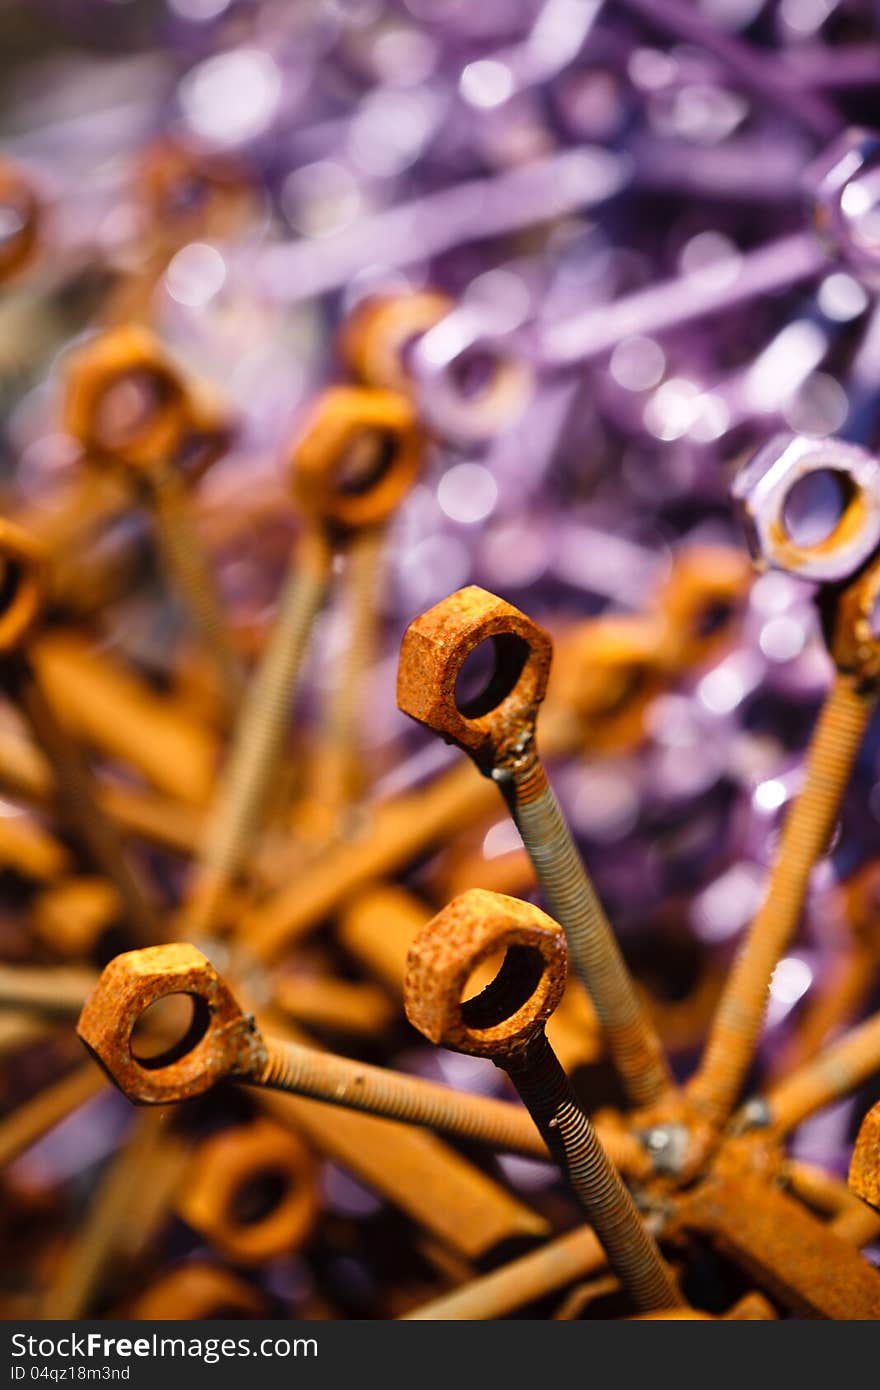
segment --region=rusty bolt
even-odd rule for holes
[[[26,641],[40,616],[46,597],[46,557],[39,543],[7,519],[0,518],[0,656],[17,649]]]
[[[425,290],[406,294],[368,297],[358,304],[344,325],[340,342],[340,351],[350,370],[366,385],[408,393],[413,385],[405,356],[412,343],[449,313],[453,307],[453,301],[438,291]]]
[[[816,861],[825,853],[847,783],[879,698],[880,638],[872,638],[864,619],[865,594],[870,595],[875,578],[870,570],[841,595],[832,637],[832,653],[847,661],[847,667],[837,671],[819,717],[807,753],[804,783],[786,818],[764,899],[742,944],[727,979],[697,1073],[688,1084],[688,1094],[699,1110],[716,1125],[725,1122],[745,1080],[759,1037],[772,973],[798,926]],[[850,627],[855,621],[862,636],[857,639]]]
[[[880,1211],[880,1104],[876,1104],[867,1114],[862,1121],[853,1151],[848,1178],[849,1187],[863,1200]]]
[[[121,463],[138,474],[162,468],[177,454],[190,423],[190,404],[181,375],[169,361],[157,339],[146,329],[133,324],[94,336],[71,351],[66,360],[65,428],[95,461]]]
[[[308,1150],[294,1134],[267,1120],[257,1119],[249,1124],[221,1131],[203,1140],[195,1150],[176,1202],[181,1217],[225,1256],[238,1263],[250,1265],[299,1249],[310,1236],[318,1211],[315,1164]]]
[[[841,595],[836,610],[831,637],[831,653],[838,670],[850,674],[867,683],[876,682],[880,677],[880,561],[868,567]]]
[[[498,782],[549,905],[565,932],[574,968],[589,994],[605,1030],[611,1054],[633,1102],[650,1104],[673,1087],[659,1040],[640,1005],[616,941],[540,761],[535,737],[537,712],[547,686],[551,653],[551,640],[541,627],[512,606],[478,587],[458,591],[413,622],[405,633],[401,649],[397,696],[400,709],[468,752],[483,774]],[[495,668],[482,693],[466,700],[459,697],[457,687],[466,658],[489,639],[494,646]]]
[[[807,580],[835,582],[852,578],[880,544],[880,462],[861,447],[832,438],[820,439],[794,435],[778,435],[765,444],[737,476],[731,492],[739,507],[751,551],[759,567],[780,569]],[[840,489],[842,511],[829,533],[815,541],[799,543],[791,535],[786,514],[797,485],[809,474],[831,474]]]
[[[7,695],[13,693],[30,725],[36,741],[53,766],[59,798],[72,831],[94,864],[114,883],[125,905],[129,925],[143,941],[156,938],[152,913],[135,874],[126,859],[115,828],[101,808],[91,772],[77,745],[71,740],[46,696],[30,655],[31,639],[46,599],[46,566],[41,549],[31,538],[12,523],[0,517],[0,666]]]
[[[657,597],[657,606],[665,624],[664,645],[668,659],[676,667],[687,669],[701,664],[731,640],[732,629],[742,613],[753,578],[753,568],[744,552],[730,546],[714,545],[686,545],[675,554],[671,570]]]
[[[176,245],[210,234],[220,236],[226,235],[240,223],[252,204],[254,195],[251,179],[244,165],[227,155],[212,151],[189,149],[177,142],[163,139],[151,144],[141,158],[136,174],[138,191],[147,211],[153,231],[164,241]]]
[[[244,1013],[209,961],[193,945],[171,944],[123,953],[108,964],[81,1012],[77,1028],[80,1037],[118,1087],[137,1103],[162,1104],[189,1098],[209,1090],[218,1080],[229,1075],[243,1075],[262,1066],[266,1050],[251,1018]],[[192,1020],[185,1036],[167,1051],[147,1060],[138,1060],[132,1050],[132,1036],[139,1019],[155,1002],[173,995],[187,995],[193,1000]]]
[[[555,922],[534,906],[480,889],[461,895],[420,930],[409,951],[404,1003],[409,1021],[436,1044],[490,1059],[508,1073],[551,1151],[569,1181],[607,1253],[611,1265],[639,1308],[647,1310],[677,1305],[682,1301],[657,1249],[572,1089],[546,1037],[545,1023],[564,991],[567,955],[563,933]],[[503,951],[506,955],[495,979],[473,999],[462,1001],[466,985],[477,966]]]
[[[436,1045],[496,1060],[533,1041],[561,1000],[566,984],[567,952],[563,932],[553,920],[531,904],[476,888],[458,897],[418,932],[408,954],[404,991],[407,1016],[412,1024]],[[467,982],[478,966],[504,950],[506,956],[500,973],[473,1001],[462,1002]]]
[[[225,1077],[435,1129],[533,1158],[547,1158],[546,1148],[525,1113],[508,1103],[465,1094],[385,1068],[367,1065],[296,1043],[261,1036],[252,1017],[244,1013],[210,962],[193,945],[177,944],[123,954],[107,965],[80,1016],[77,1032],[119,1087],[136,1103],[158,1104],[187,1099],[203,1093]],[[172,995],[189,995],[193,1001],[192,1021],[184,1037],[158,1056],[145,1060],[134,1055],[131,1036],[138,1020],[154,1002]]]
[[[176,1320],[185,1321],[216,1318],[259,1318],[267,1315],[268,1309],[265,1300],[258,1291],[229,1271],[202,1261],[187,1261],[164,1274],[145,1290],[125,1311],[132,1318],[151,1322],[157,1320]]]
[[[485,770],[523,761],[533,745],[537,710],[546,693],[552,652],[551,638],[541,627],[507,602],[473,585],[452,595],[410,623],[402,641],[397,690],[399,708],[466,752]],[[473,701],[458,703],[455,688],[466,659],[486,641],[492,643],[495,666],[485,691]]]
[[[646,709],[663,687],[670,671],[663,624],[652,617],[633,614],[609,614],[581,623],[558,643],[550,687],[550,701],[557,701],[575,717],[586,749],[612,753],[630,750],[643,740]]]
[[[338,385],[321,393],[292,452],[292,482],[295,500],[307,519],[347,530],[386,522],[416,480],[421,463],[422,436],[412,408],[405,397],[392,392]]]

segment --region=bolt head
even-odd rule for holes
[[[379,525],[387,521],[413,486],[421,467],[423,439],[413,408],[405,397],[390,391],[340,385],[324,391],[318,399],[295,446],[291,456],[292,484],[295,500],[308,519],[347,530]]]
[[[401,647],[396,699],[402,711],[467,752],[480,763],[502,762],[508,752],[514,757],[521,742],[532,740],[538,707],[546,694],[553,645],[547,632],[512,605],[475,585],[451,595],[415,620],[406,631]],[[488,709],[476,702],[460,708],[456,698],[456,684],[466,658],[489,639],[495,644],[496,670],[484,694]]]
[[[182,378],[153,334],[138,325],[130,325],[96,335],[70,351],[66,359],[65,430],[77,440],[91,460],[105,466],[119,466],[139,474],[153,475],[177,455],[190,428],[190,402]],[[133,397],[127,419],[123,394],[128,389]],[[112,418],[114,399],[119,402],[118,423]]]
[[[121,1091],[138,1104],[162,1104],[187,1099],[205,1092],[225,1076],[247,1074],[266,1058],[261,1036],[251,1028],[240,1006],[207,958],[193,946],[181,943],[157,946],[121,954],[108,964],[82,1011],[76,1031]],[[162,1056],[144,1064],[132,1053],[132,1034],[139,1019],[152,1004],[171,995],[189,995],[193,1000],[193,1021],[188,1036]]]
[[[856,128],[844,132],[807,170],[807,188],[812,200],[813,216],[817,229],[833,251],[863,280],[872,284],[880,284],[880,136],[877,132]]]
[[[863,448],[834,438],[819,439],[801,435],[779,434],[758,450],[733,481],[732,494],[745,528],[749,545],[759,569],[775,568],[805,579],[820,582],[839,582],[853,576],[880,545],[880,462]],[[841,516],[829,534],[812,544],[799,544],[789,533],[784,512],[794,486],[810,473],[832,473],[839,478],[845,495]]]
[[[441,292],[426,290],[407,294],[371,296],[361,301],[348,318],[341,334],[340,351],[348,366],[361,381],[370,386],[408,393],[413,385],[406,352],[409,344],[435,325],[453,309],[453,301]]]
[[[458,896],[418,932],[408,954],[405,984],[405,1007],[409,1021],[433,1043],[461,1052],[496,1059],[508,1058],[539,1034],[563,995],[567,972],[567,946],[560,926],[535,906],[504,895],[475,889]],[[475,998],[463,1004],[462,995],[476,967],[505,950],[505,961],[494,980]]]

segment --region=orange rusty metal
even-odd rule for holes
[[[339,341],[340,353],[347,366],[359,380],[367,385],[408,393],[413,385],[406,358],[407,349],[424,333],[434,326],[452,310],[455,302],[439,291],[425,290],[402,294],[367,297],[356,306],[343,325]]]
[[[232,994],[206,958],[193,946],[175,943],[128,952],[115,958],[104,970],[80,1015],[77,1030],[81,1039],[115,1084],[137,1103],[164,1104],[201,1095],[224,1077],[257,1074],[265,1064],[266,1050],[252,1017],[243,1013]],[[175,1045],[144,1063],[132,1051],[132,1035],[141,1017],[154,1003],[173,995],[186,995],[193,1001],[192,1018],[186,1033]]]
[[[493,1060],[504,1059],[531,1042],[541,1031],[562,997],[567,977],[567,952],[560,926],[533,905],[482,890],[472,890],[452,902],[419,932],[409,950],[404,995],[407,1015],[411,1023],[433,1043]],[[464,1001],[467,984],[478,966],[505,952],[502,969],[481,994]]]
[[[420,931],[409,951],[404,1000],[409,1020],[433,1042],[473,1055],[488,1057],[509,1074],[607,1252],[610,1265],[637,1306],[644,1310],[675,1306],[683,1301],[658,1249],[584,1111],[580,1107],[546,1038],[544,1024],[564,992],[568,958],[562,929],[535,906],[474,889],[453,902]],[[480,965],[504,952],[498,975],[478,994],[465,1000],[469,980]]]
[[[670,574],[659,590],[654,603],[664,623],[663,644],[667,662],[675,668],[687,670],[718,656],[732,642],[738,623],[742,617],[754,574],[753,567],[745,551],[722,545],[687,545],[675,550]]]
[[[686,1231],[708,1235],[715,1246],[762,1286],[770,1298],[798,1317],[845,1319],[880,1318],[880,1273],[824,1224],[759,1175],[742,1171],[734,1175],[709,1177],[679,1203],[676,1220]]]
[[[180,1216],[227,1258],[246,1266],[301,1249],[314,1229],[319,1207],[315,1163],[306,1146],[287,1130],[268,1120],[259,1118],[247,1125],[224,1130],[205,1139],[192,1151],[175,1203]]]
[[[44,217],[43,203],[27,174],[18,164],[8,158],[0,158],[0,205],[14,214],[16,226],[11,234],[4,235],[0,255],[0,283],[6,282],[26,267],[33,258],[39,243]]]
[[[398,704],[402,711],[469,754],[483,771],[512,767],[526,760],[533,749],[537,711],[546,694],[552,653],[550,635],[511,605],[474,585],[455,593],[413,621],[405,632],[401,647],[397,691]],[[466,659],[486,641],[492,644],[496,664],[485,690],[462,709],[456,699],[456,686]]]
[[[880,1210],[880,1104],[876,1104],[862,1120],[853,1152],[848,1179],[850,1187],[863,1201]]]
[[[547,903],[565,931],[574,968],[594,1004],[604,1029],[610,1054],[632,1101],[649,1104],[675,1088],[659,1039],[640,1004],[610,924],[599,901],[542,766],[536,743],[536,715],[546,692],[552,644],[546,632],[517,609],[483,590],[473,586],[451,595],[409,625],[401,646],[397,696],[400,709],[467,752],[484,775],[498,783],[534,867]],[[468,656],[488,640],[494,645],[495,667],[481,694],[463,701],[458,691],[459,678]]]
[[[77,1032],[119,1088],[136,1103],[163,1104],[200,1095],[226,1076],[390,1118],[419,1124],[534,1158],[547,1158],[546,1149],[523,1111],[507,1103],[465,1094],[397,1072],[325,1053],[294,1042],[263,1038],[252,1016],[244,1013],[209,961],[194,946],[179,944],[126,953],[107,965],[80,1016]],[[135,1026],[152,1004],[174,995],[189,996],[193,1002],[192,1019],[184,1036],[165,1051],[147,1060],[136,1055],[131,1044]]]
[[[123,1310],[125,1317],[150,1322],[169,1320],[196,1321],[204,1319],[259,1318],[268,1316],[269,1310],[265,1299],[259,1291],[227,1270],[204,1261],[187,1261],[160,1277]]]
[[[326,389],[317,400],[293,448],[291,460],[293,496],[301,513],[312,521],[347,530],[379,525],[386,522],[412,487],[420,471],[424,438],[407,399],[395,393],[358,387],[338,386]]]

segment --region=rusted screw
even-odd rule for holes
[[[834,620],[830,649],[837,668],[808,749],[804,783],[786,819],[763,903],[751,925],[729,975],[698,1070],[686,1089],[692,1103],[717,1124],[723,1123],[737,1100],[757,1044],[772,973],[799,923],[815,863],[826,850],[847,782],[878,700],[880,673],[880,641],[873,625],[875,604],[880,596],[880,563],[876,562],[842,593]]]
[[[682,1299],[655,1243],[638,1214],[630,1196],[578,1102],[546,1037],[545,1024],[566,988],[567,954],[564,935],[556,923],[533,905],[480,890],[472,890],[452,902],[418,933],[409,951],[404,1003],[410,1022],[435,1044],[490,1059],[509,1075],[561,1169],[565,1173],[608,1255],[609,1263],[641,1310],[681,1305]],[[504,952],[504,961],[495,979],[476,997],[462,1001],[470,978],[479,964]]]
[[[244,684],[243,670],[224,619],[208,559],[196,531],[188,498],[188,487],[219,455],[228,439],[228,426],[165,353],[158,341],[143,327],[132,324],[94,337],[73,351],[67,361],[67,388],[64,408],[66,429],[81,445],[90,464],[121,476],[143,499],[152,511],[162,553],[187,609],[191,623],[215,665],[220,696],[230,710],[235,708]]]
[[[387,1118],[417,1124],[533,1158],[548,1158],[546,1148],[523,1110],[507,1103],[463,1094],[429,1082],[278,1039],[264,1038],[251,1015],[245,1014],[206,958],[193,945],[177,944],[126,953],[108,964],[81,1014],[77,1032],[119,1087],[136,1103],[162,1104],[198,1096],[226,1076],[254,1085],[285,1091]],[[141,1015],[160,999],[179,994],[189,995],[194,1002],[192,1025],[178,1046],[145,1063],[132,1052],[132,1033]]]
[[[123,903],[128,926],[140,942],[155,940],[157,933],[153,913],[122,848],[112,821],[103,813],[92,774],[78,747],[71,741],[47,699],[30,655],[30,641],[44,604],[46,561],[38,545],[10,522],[0,519],[0,679],[6,692],[17,700],[40,748],[53,768],[61,812],[90,860],[115,886]]]
[[[190,932],[206,935],[217,922],[226,893],[250,848],[276,768],[291,700],[310,633],[329,586],[334,546],[384,524],[413,484],[420,464],[421,442],[414,415],[404,399],[388,393],[336,387],[322,395],[293,453],[293,483],[295,496],[306,524],[280,598],[277,615],[260,665],[248,689],[205,832],[203,847],[186,916]]]
[[[612,930],[591,883],[540,760],[536,740],[537,712],[546,692],[551,656],[551,640],[544,630],[511,605],[475,586],[457,592],[415,620],[405,632],[401,650],[397,695],[400,709],[467,753],[483,774],[496,782],[504,796],[551,910],[565,931],[576,972],[591,997],[607,1037],[610,1052],[633,1104],[651,1104],[674,1087],[658,1037],[642,1010]],[[495,668],[481,695],[467,699],[456,690],[467,658],[485,643],[494,648]]]
[[[591,1229],[582,1226],[552,1240],[544,1242],[540,1247],[405,1314],[401,1320],[487,1320],[502,1317],[579,1279],[592,1275],[607,1266],[605,1251]]]

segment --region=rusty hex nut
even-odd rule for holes
[[[246,1076],[265,1062],[265,1047],[251,1017],[245,1014],[208,959],[192,945],[181,943],[144,948],[119,955],[106,966],[81,1013],[77,1033],[117,1086],[135,1103],[162,1104],[186,1099],[202,1094],[227,1075]],[[189,995],[193,1001],[192,1021],[186,1035],[165,1052],[146,1061],[137,1059],[132,1050],[132,1034],[139,1019],[155,1002],[172,995]]]
[[[880,461],[859,446],[831,438],[822,439],[784,434],[775,436],[755,454],[734,480],[732,495],[739,508],[751,551],[760,568],[776,568],[808,580],[830,583],[845,580],[856,573],[880,544]],[[799,544],[790,534],[785,513],[794,489],[808,474],[833,474],[841,495],[841,513],[830,532],[811,544]]]
[[[340,338],[340,352],[347,366],[366,385],[407,393],[413,386],[412,378],[406,358],[406,350],[411,343],[434,326],[453,309],[453,300],[438,291],[425,290],[406,294],[368,297],[356,306],[344,325]]]
[[[423,440],[413,408],[404,396],[393,392],[360,387],[336,386],[321,393],[292,452],[292,485],[296,503],[310,520],[349,530],[386,522],[412,487],[421,467]]]
[[[3,213],[6,229],[0,239],[0,283],[17,274],[31,259],[37,247],[42,221],[42,203],[22,170],[12,161],[0,158],[0,209]]]
[[[257,1119],[249,1124],[221,1131],[203,1140],[192,1154],[191,1167],[178,1195],[177,1208],[182,1218],[226,1257],[241,1264],[252,1265],[299,1249],[311,1234],[319,1209],[312,1155],[294,1134],[267,1120]]]
[[[880,139],[876,132],[852,127],[834,141],[807,169],[806,184],[812,201],[813,217],[817,230],[832,252],[845,262],[862,278],[875,285],[880,282],[880,237],[877,230],[877,214],[880,203]]]
[[[226,155],[212,151],[191,149],[173,141],[162,139],[152,144],[142,156],[136,174],[137,189],[151,228],[161,240],[172,245],[183,244],[201,235],[225,236],[243,223],[255,203],[255,193],[252,181],[243,164]]]
[[[870,682],[880,680],[880,562],[875,562],[844,590],[838,599],[831,636],[831,654],[838,669]]]
[[[670,662],[682,670],[697,666],[730,641],[732,628],[742,614],[753,578],[753,568],[744,552],[730,546],[716,545],[683,546],[675,555],[671,571],[658,596],[658,606],[667,626],[665,645]]]
[[[46,557],[41,545],[12,522],[0,518],[0,655],[10,653],[24,642],[38,621],[46,597],[47,581]]]
[[[138,474],[154,475],[179,453],[192,424],[191,402],[181,374],[169,360],[157,338],[136,324],[98,334],[71,350],[66,361],[65,427],[92,460],[105,465],[122,466]]]
[[[401,647],[397,686],[397,704],[402,711],[470,754],[480,764],[514,759],[532,742],[537,710],[546,693],[553,647],[548,633],[514,606],[475,585],[456,592],[414,620],[405,632]],[[456,685],[468,656],[488,640],[494,647],[495,669],[482,693],[470,700],[457,701]]]
[[[500,1060],[523,1047],[538,1035],[559,1003],[565,988],[568,956],[563,930],[539,908],[517,899],[474,888],[456,898],[417,933],[409,950],[404,990],[405,1008],[409,1022],[435,1044],[465,1053]],[[505,950],[504,962],[494,980],[473,999],[461,1001],[471,975],[482,963]]]
[[[550,700],[575,716],[582,734],[582,746],[607,752],[622,752],[636,747],[643,740],[645,711],[662,688],[669,674],[664,643],[664,626],[653,616],[630,614],[611,614],[584,621],[558,641],[550,688]]]

